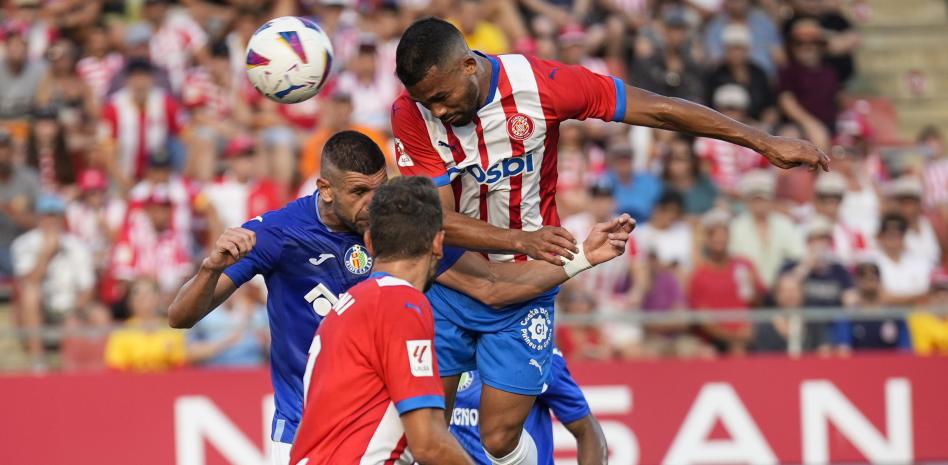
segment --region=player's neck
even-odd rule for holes
[[[493,69],[491,62],[486,58],[478,54],[473,54],[478,63],[478,75],[479,97],[478,105],[482,106],[487,104],[486,99],[489,98],[490,87],[492,79]]]
[[[323,201],[321,197],[317,196],[317,207],[319,218],[325,227],[329,229],[332,232],[354,232],[338,218],[332,208]]]
[[[373,272],[382,272],[406,281],[419,291],[424,291],[429,271],[429,259],[417,258],[405,259],[387,261],[381,260],[377,260],[373,267]]]

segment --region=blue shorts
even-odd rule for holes
[[[552,364],[555,290],[534,300],[497,310],[488,307],[464,294],[436,284],[427,294],[434,311],[435,327],[435,348],[440,375],[444,377],[457,375],[477,369],[485,384],[504,391],[525,395],[539,395],[548,382]]]

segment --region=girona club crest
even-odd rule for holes
[[[529,117],[521,113],[517,113],[507,118],[507,132],[510,137],[517,140],[524,140],[530,137],[533,133],[535,128],[533,120]]]

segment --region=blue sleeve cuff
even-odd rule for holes
[[[241,264],[239,262],[225,269],[223,272],[223,274],[229,277],[236,287],[240,287],[241,286],[252,278],[253,276],[246,276],[245,266],[237,266]]]
[[[444,410],[445,406],[444,397],[436,395],[426,395],[404,399],[395,404],[396,410],[402,415],[411,411],[423,408],[435,408]]]
[[[447,172],[444,174],[430,179],[434,183],[436,187],[441,187],[451,184],[451,172]]]
[[[591,414],[591,410],[587,406],[586,408],[567,414],[562,414],[562,416],[559,412],[553,411],[559,421],[563,424],[567,424],[585,418]]]
[[[623,81],[616,77],[612,77],[616,88],[616,99],[615,112],[611,121],[622,122],[625,116],[627,104],[627,98],[625,85]]]

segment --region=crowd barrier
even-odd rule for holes
[[[700,361],[675,360],[573,364],[570,369],[583,388],[609,442],[611,465],[743,463],[762,464],[795,463],[858,463],[903,464],[948,461],[948,358],[887,354],[859,355],[846,359],[766,357]],[[267,464],[269,421],[273,406],[268,372],[257,369],[244,371],[186,370],[162,374],[138,375],[113,373],[0,377],[0,464],[13,464],[259,465]],[[575,447],[567,431],[558,425],[555,433],[557,465],[575,463]]]

